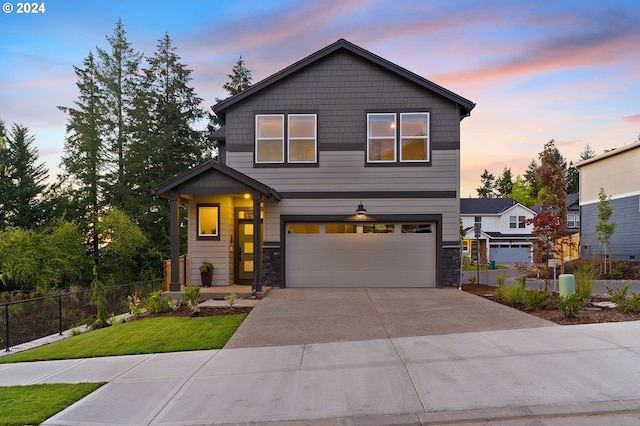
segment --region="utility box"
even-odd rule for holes
[[[575,294],[575,276],[572,274],[561,274],[559,277],[559,294],[562,298],[570,295]]]

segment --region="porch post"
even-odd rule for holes
[[[252,289],[254,293],[262,292],[262,288],[261,273],[262,269],[261,258],[262,251],[261,240],[261,217],[260,213],[261,207],[261,194],[258,192],[253,192],[253,226],[254,230],[253,235],[253,244],[254,248],[253,253],[253,284]]]
[[[171,266],[169,290],[172,291],[180,291],[179,272],[179,268],[180,264],[179,259],[180,234],[179,207],[179,194],[171,191],[169,196],[170,202],[170,252]]]

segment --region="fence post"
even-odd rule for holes
[[[9,330],[9,307],[8,309],[9,304],[5,302],[5,339],[6,347],[5,351],[10,353]]]
[[[58,297],[59,317],[59,334],[61,337],[63,329],[62,314],[62,293],[60,293]]]

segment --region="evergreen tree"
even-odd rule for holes
[[[195,124],[205,115],[199,106],[202,101],[190,85],[192,71],[182,64],[169,35],[165,34],[158,42],[156,51],[153,56],[146,58],[149,65],[143,72],[138,85],[140,89],[136,95],[132,112],[132,141],[126,152],[127,181],[134,183],[131,188],[131,195],[125,203],[125,212],[146,231],[149,240],[164,251],[168,251],[169,243],[169,213],[166,201],[154,198],[151,193],[152,189],[170,178],[178,175],[197,165],[204,157],[203,141],[206,137],[202,132],[194,129]]]
[[[69,199],[69,209],[66,213],[70,218],[78,220],[89,237],[95,262],[98,262],[98,249],[99,241],[95,226],[98,215],[105,204],[104,194],[107,186],[105,172],[107,159],[103,139],[107,127],[105,106],[102,101],[100,88],[97,79],[97,67],[91,51],[83,63],[83,68],[74,67],[75,74],[78,78],[77,85],[80,95],[73,108],[65,107],[58,107],[68,115],[67,132],[62,159],[62,165],[66,175],[66,187],[63,195]]]
[[[128,184],[125,173],[125,152],[127,148],[130,119],[130,112],[135,94],[138,89],[136,79],[142,57],[141,53],[136,53],[127,39],[122,21],[118,20],[113,35],[107,38],[111,51],[97,48],[97,80],[102,92],[102,101],[105,107],[105,117],[106,131],[103,136],[103,143],[105,144],[109,167],[108,172],[109,181],[108,204],[117,207],[123,207],[128,196]]]
[[[571,160],[567,169],[566,174],[566,179],[567,193],[570,194],[579,193],[579,171]]]
[[[232,69],[231,73],[226,75],[229,80],[221,87],[227,91],[228,97],[236,95],[251,86],[252,80],[252,75],[250,70],[246,66],[241,55]],[[209,113],[209,124],[206,130],[210,133],[216,130],[223,124],[216,115]],[[214,102],[218,103],[224,99],[216,98]]]
[[[578,161],[582,161],[595,157],[596,153],[592,150],[589,144],[587,144],[584,149],[581,153]]]
[[[495,198],[495,176],[489,172],[485,169],[481,177],[481,187],[476,189],[479,198]]]
[[[495,185],[495,189],[498,197],[508,197],[513,190],[513,183],[511,169],[505,166],[502,175],[496,179]]]
[[[525,171],[524,178],[528,185],[530,189],[530,193],[531,197],[538,199],[538,194],[540,190],[540,185],[537,179],[538,172],[539,166],[536,161],[532,159],[531,163],[528,166],[527,170]]]
[[[45,168],[44,163],[37,164],[38,158],[37,148],[33,147],[34,137],[29,135],[29,128],[13,123],[10,133],[6,134],[4,123],[0,123],[0,129],[3,147],[0,147],[0,156],[3,160],[2,170],[0,174],[0,189],[2,193],[0,208],[0,229],[10,226],[26,229],[30,229],[45,222],[50,217],[50,204],[44,199],[47,189],[48,169]]]

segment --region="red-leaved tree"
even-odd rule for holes
[[[544,262],[545,278],[545,291],[549,291],[548,259],[553,255],[561,254],[561,245],[556,242],[565,237],[567,212],[566,201],[566,184],[562,162],[562,157],[555,145],[555,140],[550,140],[539,155],[541,164],[537,172],[537,179],[540,189],[538,197],[541,210],[531,219],[526,222],[534,225],[533,233],[536,237],[535,259],[538,264]],[[564,267],[561,262],[561,273]]]

